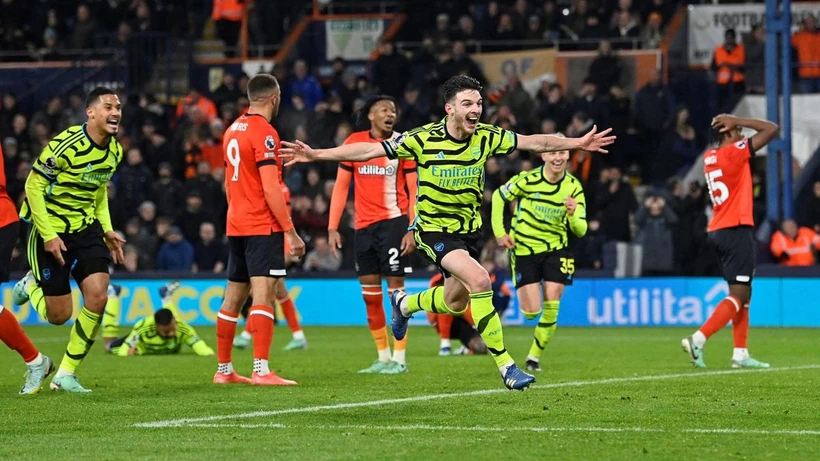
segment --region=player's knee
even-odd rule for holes
[[[485,270],[472,272],[465,281],[467,284],[471,293],[483,292],[492,290],[492,284],[488,274]]]
[[[102,313],[104,310],[108,301],[107,292],[103,291],[99,291],[101,292],[85,293],[83,294],[84,304],[87,309],[93,312],[98,313]]]
[[[521,305],[522,315],[528,320],[532,320],[538,317],[541,313],[541,306],[533,306]]]
[[[65,324],[71,317],[73,309],[69,308],[70,309],[49,309],[47,313],[47,319],[50,324],[59,326]]]

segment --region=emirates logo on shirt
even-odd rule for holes
[[[396,172],[396,167],[392,165],[388,165],[384,167],[377,165],[363,165],[358,168],[358,173],[361,175],[388,176],[393,176]]]

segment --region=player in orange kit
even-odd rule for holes
[[[707,340],[731,321],[734,335],[734,350],[731,364],[732,368],[770,368],[769,364],[750,357],[747,347],[747,340],[749,324],[749,306],[752,289],[751,285],[755,270],[756,243],[754,238],[753,203],[750,158],[776,136],[779,129],[777,125],[768,121],[735,117],[723,113],[712,120],[712,136],[718,147],[707,151],[704,156],[704,171],[713,207],[713,215],[708,227],[710,241],[716,248],[721,261],[724,277],[729,285],[729,296],[719,303],[714,312],[698,331],[681,341],[682,348],[689,356],[694,366],[704,368],[703,348]],[[754,129],[757,133],[752,138],[743,138],[742,128]]]
[[[413,234],[408,228],[413,219],[417,184],[416,165],[414,161],[381,157],[362,162],[340,162],[330,205],[329,228],[329,243],[334,257],[339,257],[337,250],[343,247],[338,228],[347,200],[351,179],[354,183],[355,209],[355,263],[367,311],[367,322],[378,351],[378,359],[369,367],[358,373],[396,374],[407,371],[406,358],[406,338],[394,341],[394,350],[391,358],[382,290],[382,276],[386,276],[389,296],[397,289],[404,290],[404,277],[410,270],[406,256],[415,249]],[[396,102],[392,97],[381,95],[370,98],[361,110],[359,117],[366,116],[371,126],[370,130],[353,133],[345,140],[345,144],[360,142],[379,142],[394,137],[393,128],[397,120]]]
[[[304,243],[294,229],[282,189],[279,170],[281,166],[278,154],[280,139],[270,122],[278,112],[282,94],[277,81],[271,74],[258,74],[249,81],[247,90],[250,106],[247,113],[239,117],[226,131],[223,142],[226,167],[225,178],[228,207],[226,228],[229,242],[228,281],[223,304],[217,319],[217,345],[218,369],[213,379],[214,384],[247,383],[255,385],[295,385],[296,382],[281,378],[269,369],[268,361],[274,326],[273,299],[279,279],[286,277],[285,254],[285,242],[286,238],[293,256],[303,256],[305,248]],[[253,338],[254,358],[253,373],[251,379],[239,375],[233,369],[231,355],[239,312],[250,293],[254,302],[248,313],[248,330]]]
[[[18,394],[35,394],[40,391],[47,376],[51,374],[54,368],[52,360],[39,352],[22,329],[14,314],[0,305],[0,340],[11,349],[16,351],[26,363],[28,369],[25,376],[26,380]],[[18,239],[19,222],[16,207],[13,200],[9,196],[7,192],[3,152],[0,146],[0,285],[9,281],[11,260],[14,247]]]
[[[284,350],[308,349],[306,337],[301,327],[295,305],[289,295],[284,277],[278,280],[275,293],[276,301],[282,309],[282,312],[292,333],[292,340],[285,346]],[[244,349],[248,347],[252,338],[246,324],[246,328],[234,339],[233,346],[238,349]],[[284,181],[283,168],[279,168],[279,179],[289,212],[291,197],[290,191]],[[285,245],[285,262],[287,268],[293,263],[293,257],[290,253],[290,249],[286,240]],[[247,319],[247,309],[244,305],[242,311],[242,316]]]

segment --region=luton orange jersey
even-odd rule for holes
[[[223,141],[223,147],[226,169],[225,173],[226,193],[228,201],[227,224],[227,236],[269,235],[273,232],[280,232],[284,229],[276,220],[265,199],[259,167],[267,165],[280,165],[278,153],[280,142],[279,134],[263,116],[246,114],[239,117],[226,131]]]
[[[398,159],[391,160],[385,157],[380,157],[364,162],[340,162],[336,185],[331,203],[330,228],[336,228],[344,208],[350,179],[354,181],[355,207],[355,229],[361,229],[377,222],[391,219],[408,214],[411,198],[416,189],[416,163],[410,160]],[[380,142],[384,140],[371,137],[370,131],[352,133],[346,140],[345,144],[360,142]]]
[[[13,200],[7,193],[7,187],[4,164],[4,158],[1,146],[0,148],[0,227],[3,227],[14,222],[18,222],[18,212]]]
[[[733,144],[707,151],[704,157],[704,172],[713,205],[713,215],[708,228],[710,232],[715,230],[740,226],[753,226],[753,197],[751,171],[749,160],[753,154],[753,147],[747,138]]]

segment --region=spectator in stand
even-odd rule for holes
[[[57,126],[57,128],[80,125],[87,121],[87,116],[85,110],[85,95],[78,92],[71,92],[68,97],[68,106],[64,109]]]
[[[230,57],[237,56],[236,49],[244,13],[245,3],[243,0],[213,0],[212,18],[215,23],[217,31],[217,36],[226,44],[226,56]]]
[[[125,222],[130,217],[125,214],[124,207],[120,205],[120,202],[117,196],[116,185],[112,182],[108,182],[106,189],[109,207],[109,211],[113,228],[116,229],[121,229]]]
[[[175,221],[180,227],[187,241],[194,243],[198,243],[200,239],[200,227],[204,222],[214,222],[213,208],[203,206],[203,200],[200,193],[197,189],[189,189],[186,199],[186,204],[185,209],[178,214]]]
[[[664,38],[664,35],[662,29],[662,25],[663,21],[661,15],[657,13],[652,13],[648,16],[646,24],[640,36],[641,49],[655,49],[660,48]]]
[[[139,266],[144,270],[148,270],[155,267],[155,258],[157,254],[159,241],[159,237],[147,232],[141,225],[139,218],[134,217],[128,220],[125,226],[124,236],[128,244],[138,251]]]
[[[642,276],[665,276],[672,275],[674,268],[674,252],[673,229],[678,221],[677,215],[667,206],[664,198],[659,194],[652,193],[646,200],[643,207],[636,213],[635,220],[638,230],[635,241],[643,246],[642,271]]]
[[[280,115],[276,117],[275,124],[280,133],[281,139],[299,139],[304,141],[305,139],[295,137],[296,126],[306,126],[312,111],[308,109],[305,103],[304,98],[301,93],[293,93],[290,99],[291,102],[290,107],[283,108]]]
[[[159,165],[158,172],[158,177],[151,186],[151,192],[152,200],[158,204],[158,214],[161,216],[176,216],[182,205],[185,195],[183,183],[174,177],[171,165],[167,162],[163,162]]]
[[[140,260],[140,255],[139,250],[130,244],[125,244],[123,248],[124,254],[124,261],[122,265],[123,270],[129,273],[134,273],[147,269],[141,265]]]
[[[467,54],[464,42],[460,41],[455,41],[452,46],[452,53],[450,61],[444,64],[444,69],[443,73],[449,77],[454,75],[465,74],[477,79],[483,85],[487,85],[487,79],[480,66]]]
[[[0,104],[0,137],[5,138],[11,135],[14,117],[20,110],[17,104],[17,100],[15,95],[8,91],[4,91],[2,95],[2,104]]]
[[[797,208],[801,225],[811,228],[816,232],[820,234],[820,180],[814,182],[812,189],[805,197]]]
[[[498,1],[492,0],[487,3],[484,13],[480,18],[479,29],[480,38],[483,40],[492,40],[498,25],[500,18],[500,9]]]
[[[422,98],[419,88],[411,84],[405,90],[403,99],[400,104],[399,109],[401,117],[398,121],[397,127],[397,131],[402,132],[411,128],[421,126],[427,123],[430,107],[429,98]]]
[[[800,79],[801,86],[803,93],[815,93],[820,92],[820,32],[817,28],[817,19],[811,14],[802,19],[801,28],[792,38],[792,45],[796,51],[796,55],[799,67],[797,72]]]
[[[523,31],[517,28],[512,20],[512,16],[508,13],[502,13],[499,18],[498,24],[494,34],[493,39],[497,41],[503,41],[507,42],[516,40],[520,40],[523,36]],[[505,46],[501,46],[502,49],[509,47],[509,43]]]
[[[452,35],[455,40],[464,42],[467,46],[473,46],[478,37],[475,28],[475,23],[472,17],[468,15],[462,15],[459,19],[458,24],[458,28],[454,31]]]
[[[32,56],[35,61],[54,61],[62,59],[60,43],[58,41],[58,36],[56,31],[52,28],[47,28],[43,33],[43,42],[42,46],[32,52]]]
[[[314,241],[314,248],[306,255],[303,268],[307,271],[337,271],[342,263],[341,258],[336,258],[332,256],[326,236],[317,236]]]
[[[653,165],[651,179],[657,182],[664,181],[675,175],[682,177],[686,175],[701,152],[701,145],[694,129],[689,122],[689,111],[686,106],[678,107],[675,126],[668,129],[661,142],[660,149],[653,154]]]
[[[607,95],[611,87],[615,85],[620,85],[622,70],[622,64],[620,60],[613,51],[611,43],[607,40],[601,40],[598,49],[598,54],[590,65],[587,79],[595,84],[599,95]]]
[[[433,38],[436,43],[440,44],[445,43],[449,43],[452,39],[452,33],[450,25],[450,19],[448,14],[444,13],[441,13],[436,16],[436,26],[433,32]]]
[[[678,2],[667,0],[649,0],[643,12],[642,18],[644,22],[648,22],[649,17],[654,13],[659,15],[662,19],[662,26],[666,26],[675,14],[675,10],[677,7]]]
[[[324,96],[321,86],[316,78],[308,74],[308,68],[307,64],[304,60],[300,59],[294,63],[293,72],[293,77],[289,84],[289,91],[291,95],[300,94],[302,97],[308,110],[313,110],[318,103],[322,100]]]
[[[559,132],[557,125],[555,121],[551,119],[546,119],[541,122],[541,129],[540,134],[555,134]]]
[[[190,242],[186,240],[178,226],[171,226],[166,237],[166,241],[161,246],[157,258],[157,269],[161,271],[190,272],[194,263],[194,249]]]
[[[578,96],[572,104],[572,111],[576,114],[572,117],[577,117],[577,114],[582,113],[586,115],[586,119],[591,121],[600,126],[604,126],[608,121],[607,106],[602,96],[599,95],[597,84],[588,77],[583,83]],[[579,135],[584,136],[579,132],[570,136]]]
[[[745,49],[743,45],[737,43],[736,31],[730,28],[726,30],[724,44],[717,47],[714,51],[711,67],[715,73],[719,110],[731,112],[738,96],[743,94],[745,90],[745,77],[744,73],[745,57]]]
[[[333,95],[326,101],[322,101],[315,107],[315,111],[309,116],[307,127],[308,139],[319,148],[328,148],[336,146],[333,138],[339,124],[343,122],[345,118],[342,114],[342,104],[340,99],[337,95]]]
[[[209,163],[201,160],[197,165],[197,176],[185,182],[185,190],[189,191],[197,191],[202,201],[202,207],[208,210],[214,210],[224,199],[223,185],[213,178]],[[192,241],[196,241],[196,238],[192,238],[189,234],[185,234]]]
[[[224,169],[225,165],[222,142],[226,127],[222,120],[218,119],[213,119],[209,126],[209,136],[204,143],[200,145],[203,160],[209,164],[211,173],[219,169]]]
[[[56,132],[61,129],[60,125],[61,117],[62,119],[63,108],[61,96],[56,95],[50,97],[43,110],[36,112],[31,118],[30,123],[32,126],[39,122],[40,123],[44,123],[49,133]]]
[[[524,40],[538,42],[547,42],[550,31],[545,30],[542,24],[541,17],[537,15],[530,15],[526,24],[526,29],[524,35]],[[535,43],[527,46],[527,48],[537,48],[544,47],[547,43]]]
[[[300,192],[300,194],[305,196],[312,200],[323,193],[324,189],[324,185],[321,180],[321,176],[316,168],[311,168],[307,171],[306,178],[306,183],[304,188]]]
[[[608,120],[610,121],[609,125],[617,136],[625,136],[632,120],[631,111],[631,102],[625,90],[619,85],[613,85],[610,90],[607,100],[607,108]],[[609,152],[615,156],[619,157],[623,149],[621,145],[617,146],[613,145]]]
[[[142,135],[137,145],[142,153],[147,166],[154,171],[164,160],[172,157],[171,150],[171,146],[168,142],[166,137],[157,131],[155,122],[149,118],[144,123],[141,128]]]
[[[619,168],[614,167],[602,172],[600,182],[594,195],[596,201],[594,210],[600,213],[602,226],[604,232],[610,240],[625,242],[631,242],[630,214],[635,212],[638,206],[637,201],[629,183],[625,181]]]
[[[635,159],[645,175],[649,175],[652,159],[656,157],[665,132],[669,129],[674,127],[675,117],[674,99],[670,90],[662,82],[660,70],[656,69],[651,72],[648,83],[638,91],[634,99],[634,114],[635,126],[639,133],[638,151]]]
[[[555,121],[558,131],[565,131],[570,121],[572,115],[571,106],[564,94],[563,88],[559,83],[554,83],[544,80],[539,91],[536,93],[537,117],[542,120],[546,119],[550,119]]]
[[[600,222],[596,219],[591,219],[588,224],[588,230],[584,237],[577,240],[574,248],[574,252],[577,268],[598,270],[602,268],[603,251],[603,247],[607,240],[607,236],[600,230]]]
[[[380,42],[378,49],[379,55],[374,62],[372,71],[373,81],[380,93],[390,95],[397,99],[400,99],[409,77],[408,67],[410,62],[404,56],[396,51],[392,42],[388,40]]]
[[[144,164],[142,155],[138,147],[135,146],[128,149],[126,156],[126,164],[121,166],[119,170],[118,191],[119,197],[127,215],[131,216],[136,212],[139,205],[143,202],[151,198],[151,187],[154,180],[151,170]],[[167,199],[163,196],[163,200]]]
[[[765,31],[762,23],[758,23],[753,26],[751,31],[747,36],[744,44],[745,48],[745,63],[747,91],[753,94],[765,94]],[[820,42],[816,45],[820,46]]]
[[[145,201],[138,207],[138,216],[140,220],[141,229],[150,234],[154,234],[157,216],[156,213],[156,205],[150,201]]]
[[[507,105],[519,121],[515,125],[516,131],[526,134],[532,133],[536,128],[536,123],[535,104],[531,96],[524,88],[517,74],[512,73],[507,76],[507,82],[504,88],[504,93],[498,104]]]
[[[640,37],[641,33],[638,23],[629,11],[619,10],[614,15],[616,22],[614,27],[610,30],[609,37],[618,42],[624,42],[618,44],[617,48],[626,49],[633,48],[632,43],[631,42]]]
[[[76,10],[76,15],[73,22],[72,31],[69,40],[68,47],[73,50],[92,48],[94,35],[97,30],[97,24],[92,16],[88,5],[84,4],[80,4]]]
[[[206,123],[211,120],[217,117],[217,108],[213,101],[204,96],[202,92],[197,88],[191,88],[187,97],[181,99],[177,105],[176,116],[179,119],[185,116],[191,119],[199,118],[192,113],[192,108],[196,107],[201,111],[201,115],[205,117]]]
[[[207,272],[220,273],[225,270],[227,262],[227,246],[220,240],[216,238],[216,229],[213,223],[205,222],[200,225],[199,232],[200,241],[194,245],[194,264],[192,270],[194,272]]]
[[[783,220],[780,230],[774,233],[771,239],[770,248],[773,255],[780,263],[786,266],[811,266],[816,263],[815,252],[820,250],[820,235],[813,230],[807,227],[798,227],[794,220]]]
[[[12,123],[12,130],[10,134],[17,142],[18,148],[22,156],[24,152],[26,156],[30,157],[32,156],[31,143],[31,139],[28,132],[28,118],[23,113],[17,113],[13,116]]]
[[[228,102],[235,103],[238,98],[243,95],[238,86],[234,74],[224,69],[221,85],[213,91],[212,96],[213,102],[219,107]]]

